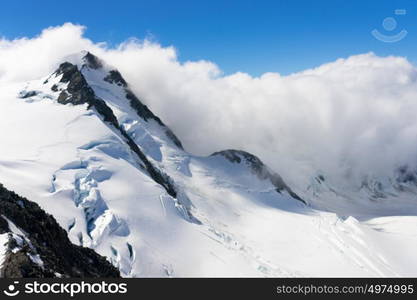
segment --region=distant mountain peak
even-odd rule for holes
[[[276,173],[271,171],[258,157],[248,152],[240,150],[229,149],[213,153],[211,156],[222,156],[226,159],[232,163],[239,163],[237,164],[245,163],[251,170],[254,173],[262,180],[269,180],[276,188],[277,192],[287,191],[292,197],[300,201],[305,204],[307,203],[292,190],[284,181],[280,175]]]
[[[89,68],[94,69],[99,69],[103,67],[103,61],[93,54],[87,51],[84,52],[86,52],[82,59]],[[85,53],[83,52],[82,52],[83,54]]]

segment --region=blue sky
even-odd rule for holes
[[[266,72],[276,72],[287,74],[329,62],[341,57],[372,51],[381,56],[392,55],[406,56],[413,64],[417,63],[417,0],[400,1],[359,1],[355,0],[309,1],[291,0],[281,1],[161,1],[77,1],[17,1],[3,1],[0,5],[0,35],[9,39],[25,36],[35,36],[44,28],[70,22],[87,26],[86,36],[96,42],[104,41],[112,45],[116,44],[130,37],[151,37],[165,46],[172,45],[178,49],[180,61],[205,59],[217,63],[226,74],[241,71],[256,75]],[[371,34],[372,29],[378,29],[382,34],[395,35],[405,29],[409,34],[401,41],[394,43],[384,43],[374,38]],[[386,17],[393,17],[397,22],[397,27],[389,31],[383,27],[382,22]],[[395,15],[394,9],[406,9],[406,15]]]

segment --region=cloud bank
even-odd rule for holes
[[[304,174],[306,178],[318,171],[331,174],[345,174],[349,172],[355,176],[368,173],[380,175],[389,174],[395,168],[404,164],[417,164],[417,68],[401,57],[379,57],[371,53],[353,56],[322,65],[316,68],[286,76],[275,73],[266,73],[257,78],[241,72],[224,76],[218,66],[209,61],[193,61],[181,63],[174,47],[163,47],[157,43],[144,40],[131,39],[113,48],[103,43],[95,43],[83,36],[85,27],[68,23],[62,26],[45,29],[38,37],[12,40],[0,39],[0,85],[15,81],[25,81],[42,77],[53,71],[66,56],[82,50],[89,50],[120,70],[139,97],[177,133],[188,151],[200,155],[206,155],[219,150],[230,148],[242,149],[254,153],[290,181],[299,181],[297,174]]]

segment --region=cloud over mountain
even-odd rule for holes
[[[104,43],[95,43],[84,36],[85,27],[68,23],[61,26],[48,28],[34,38],[0,39],[0,85],[15,81],[36,79],[51,73],[66,56],[82,50],[91,51],[121,71],[136,93],[158,115],[173,129],[183,142],[186,149],[196,154],[207,154],[226,148],[237,148],[256,154],[290,180],[301,180],[297,174],[309,174],[318,170],[330,173],[351,172],[355,175],[370,172],[377,174],[386,174],[402,164],[417,164],[417,120],[415,116],[417,109],[417,68],[401,57],[379,57],[371,53],[353,56],[287,76],[276,73],[266,73],[259,77],[253,77],[245,73],[240,73],[224,76],[216,64],[206,61],[180,62],[175,47],[164,47],[153,41],[131,39],[115,47],[110,47]]]

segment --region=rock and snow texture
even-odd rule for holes
[[[52,216],[47,214],[36,204],[6,189],[0,183],[0,277],[12,278],[29,277],[119,277],[120,272],[105,259],[90,249],[77,246],[71,243],[64,229],[60,227]]]
[[[175,134],[132,93],[121,74],[90,53],[70,56],[55,73],[37,81],[0,87],[0,180],[5,186],[34,201],[56,218],[74,244],[89,247],[105,257],[126,277],[161,276],[173,277],[190,276],[417,276],[417,259],[414,254],[417,247],[416,229],[417,225],[417,186],[414,181],[394,179],[381,183],[382,179],[368,180],[359,192],[319,174],[308,186],[288,186],[283,178],[263,164],[257,157],[242,151],[232,150],[220,151],[208,157],[197,157],[186,152]]]

